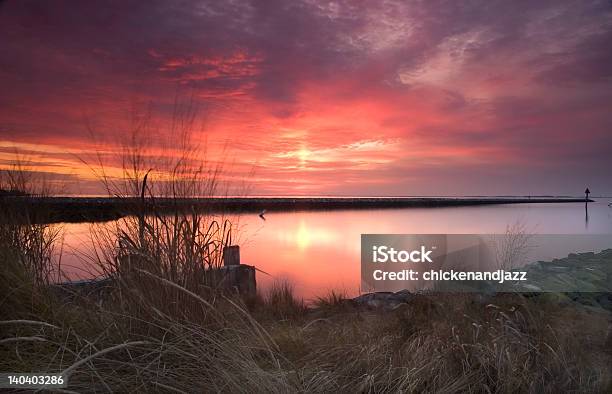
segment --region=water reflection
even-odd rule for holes
[[[589,216],[588,211],[588,202],[585,202],[585,229],[588,229]]]
[[[583,209],[582,204],[539,204],[438,208],[310,212],[267,212],[265,222],[256,214],[240,216],[240,243],[243,263],[254,265],[271,275],[258,274],[258,286],[263,289],[275,280],[288,280],[293,283],[297,294],[306,298],[311,298],[332,289],[343,290],[352,295],[359,293],[360,275],[360,244],[361,234],[368,233],[427,234],[444,233],[503,233],[508,225],[522,223],[529,232],[544,234],[574,234],[583,233],[612,234],[612,218],[606,202],[594,202]],[[67,224],[65,228],[65,242],[63,266],[73,278],[86,277],[91,268],[86,267],[81,256],[90,253],[89,224]],[[564,251],[560,249],[558,257],[562,257],[573,250]]]
[[[313,245],[319,245],[334,244],[338,242],[339,236],[338,232],[333,229],[324,227],[310,226],[307,223],[307,218],[303,217],[299,219],[299,224],[294,229],[290,224],[285,227],[276,229],[275,233],[278,239],[278,241],[284,245],[295,246],[300,251],[304,251]]]

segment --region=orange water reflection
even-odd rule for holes
[[[286,280],[292,283],[298,296],[309,299],[333,289],[342,290],[351,295],[359,293],[360,277],[360,235],[366,233],[503,233],[507,225],[522,222],[530,232],[546,234],[612,233],[612,211],[604,201],[589,205],[589,223],[585,226],[584,206],[580,204],[545,204],[442,208],[307,212],[269,212],[265,221],[254,214],[240,216],[239,221],[239,241],[243,263],[254,265],[268,274],[258,273],[258,287],[264,289],[276,280]],[[63,259],[63,267],[72,278],[87,277],[92,269],[82,259],[91,251],[90,224],[65,224],[65,251]]]

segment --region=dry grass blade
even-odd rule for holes
[[[130,346],[139,346],[149,344],[149,342],[145,341],[135,341],[117,345],[103,349],[91,355],[76,362],[67,368],[62,371],[62,375],[69,377],[76,369],[92,360],[110,352],[111,352],[126,348]]]

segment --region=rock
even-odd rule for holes
[[[409,302],[414,296],[414,294],[407,290],[403,290],[395,293],[389,292],[384,292],[366,293],[352,299],[353,302],[358,305],[376,309],[380,308],[392,310],[399,308],[403,304]]]
[[[411,300],[414,296],[415,295],[408,290],[402,290],[391,294],[388,299],[391,301],[396,301],[401,303],[405,303]]]
[[[600,293],[597,297],[596,295],[596,299],[600,307],[612,312],[612,293],[607,292],[609,293]]]
[[[608,249],[601,251],[599,254],[602,258],[607,259],[608,259],[612,258],[612,249]]]
[[[533,292],[539,292],[542,290],[539,287],[531,284],[525,284],[520,287],[523,289],[523,290]]]
[[[50,290],[59,297],[65,301],[71,301],[78,297],[87,297],[99,301],[105,298],[108,294],[113,285],[113,279],[109,278],[95,278],[97,279],[75,281],[59,283],[50,285]]]
[[[549,265],[546,268],[547,271],[552,272],[565,272],[570,270],[570,267],[565,266],[561,266],[555,265],[557,266]]]
[[[564,293],[552,292],[548,293],[541,293],[538,299],[553,303],[558,303],[563,305],[567,305],[571,303],[573,300]]]

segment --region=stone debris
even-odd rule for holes
[[[534,298],[534,297],[556,301],[569,304],[574,302],[589,307],[602,309],[612,312],[612,249],[607,249],[600,252],[571,253],[565,258],[534,262],[517,270],[526,271],[529,283],[511,283],[503,289],[510,292],[520,293],[527,297]],[[403,304],[408,303],[424,291],[413,293],[407,290],[396,292],[383,292],[367,293],[351,299],[356,306],[389,310],[395,309]],[[495,294],[486,294],[474,293],[478,297],[490,298]]]

